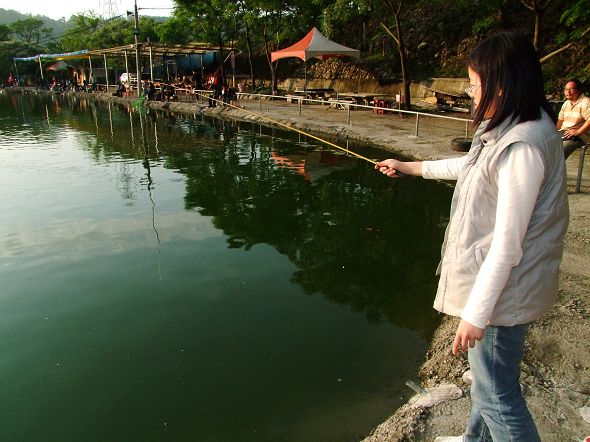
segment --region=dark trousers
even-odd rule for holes
[[[584,141],[580,138],[578,137],[574,137],[572,138],[563,140],[564,154],[566,160],[574,151],[584,145]]]

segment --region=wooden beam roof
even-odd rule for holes
[[[160,43],[148,42],[139,43],[141,55],[149,55],[150,49],[153,56],[173,55],[184,54],[184,55],[204,53],[210,51],[216,51],[220,48],[204,43],[196,43],[168,45]],[[79,58],[97,57],[105,55],[110,56],[121,56],[130,55],[135,52],[135,43],[126,45],[109,48],[90,50],[84,54],[60,57],[61,60]]]

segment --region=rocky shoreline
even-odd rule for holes
[[[527,401],[538,426],[543,442],[580,441],[590,434],[590,354],[588,347],[590,336],[590,190],[587,185],[582,187],[582,193],[574,193],[573,183],[568,179],[568,189],[571,214],[560,278],[560,296],[555,307],[531,327],[522,366],[522,383]],[[269,119],[316,134],[374,145],[399,156],[421,160],[448,158],[459,154],[450,149],[449,141],[454,137],[464,136],[465,123],[446,120],[424,123],[419,137],[413,132],[414,120],[412,116],[394,115],[375,115],[370,112],[354,111],[349,125],[344,112],[317,105],[306,107],[299,116],[297,104],[249,101],[243,100],[241,109],[224,107],[208,108],[205,103],[163,102],[146,102],[147,107],[192,115],[196,113],[269,125]],[[437,330],[419,373],[420,383],[431,392],[438,386],[451,384],[460,388],[458,400],[422,401],[419,395],[400,408],[388,419],[372,431],[364,440],[368,442],[397,441],[432,441],[436,435],[460,435],[464,429],[470,409],[469,386],[461,379],[468,366],[466,356],[454,357],[449,353],[458,319],[446,317]],[[93,99],[129,103],[134,99],[113,97],[108,94],[90,94]],[[577,154],[568,159],[568,169],[574,170],[577,166]]]

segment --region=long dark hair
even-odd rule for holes
[[[524,35],[514,32],[501,32],[482,41],[471,54],[468,61],[468,66],[480,76],[482,97],[474,114],[474,125],[478,126],[484,119],[487,110],[494,106],[495,111],[484,131],[486,132],[496,127],[507,118],[520,123],[541,118],[541,109],[545,110],[555,122],[556,117],[544,94],[544,82],[540,63],[536,52],[532,44]]]

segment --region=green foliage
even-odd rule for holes
[[[71,19],[73,25],[70,31],[62,37],[61,44],[65,51],[71,51],[83,49],[96,49],[97,47],[93,46],[92,41],[93,35],[97,28],[101,22],[101,19],[95,15],[86,15],[85,14],[73,16]]]
[[[0,41],[5,41],[9,40],[9,37],[11,33],[10,27],[6,25],[0,24]]]
[[[92,36],[91,45],[92,43],[93,48],[98,48],[102,47],[104,48],[120,46],[134,41],[133,32],[133,24],[123,19],[117,19],[104,24],[96,29]]]
[[[322,28],[326,35],[331,38],[338,38],[344,34],[348,34],[349,38],[359,37],[352,30],[362,29],[362,24],[367,22],[371,13],[371,3],[359,0],[354,1],[344,0],[337,0],[325,8],[322,15]]]
[[[128,44],[134,41],[133,30],[135,22],[119,18],[104,21],[99,17],[95,15],[78,15],[73,18],[74,25],[70,31],[61,38],[61,45],[65,51],[73,51],[83,49],[96,49],[112,47]],[[148,39],[151,41],[159,41],[159,28],[161,25],[152,18],[146,17],[140,17],[139,27],[140,31],[139,40],[144,41]]]
[[[16,56],[23,57],[34,55],[44,51],[45,48],[40,47],[36,45],[27,45],[23,46],[21,42],[11,41],[7,42],[0,42],[0,83],[6,80],[9,72],[17,73],[12,58]],[[30,62],[26,63],[19,63],[18,68],[18,72],[21,79],[24,74],[29,74],[38,72],[38,64],[34,62]]]
[[[42,20],[45,27],[53,30],[53,34],[57,37],[61,36],[69,27],[69,21],[64,18],[54,20],[48,17],[39,15],[35,15],[34,18]],[[25,14],[12,10],[8,10],[0,8],[0,24],[8,25],[19,20],[30,18],[31,14]]]
[[[492,16],[485,17],[474,22],[472,26],[472,32],[477,35],[485,34],[498,24],[498,19],[496,15],[490,15]]]
[[[38,43],[42,37],[47,37],[52,34],[52,29],[45,27],[43,20],[38,19],[31,17],[25,19],[16,21],[10,24],[9,28],[12,34],[16,36],[20,40],[27,43]]]
[[[223,45],[234,37],[237,24],[238,12],[238,4],[231,2],[220,0],[199,1],[185,0],[177,0],[178,11],[186,16],[191,18],[196,21],[200,29],[199,34],[205,38],[208,42],[215,44]]]
[[[184,11],[177,14],[161,24],[156,30],[160,42],[168,44],[185,44],[193,41],[197,41],[201,40],[199,32],[202,29],[198,26],[198,22]]]
[[[590,4],[589,0],[579,0],[570,4],[564,11],[561,17],[561,21],[564,25],[574,27],[579,26],[585,24],[587,25],[590,20]]]
[[[289,61],[283,60],[270,67],[267,61],[270,52],[288,46],[304,36],[312,26],[317,26],[327,37],[344,45],[361,49],[363,56],[369,63],[382,58],[386,67],[376,65],[372,71],[376,78],[390,77],[390,72],[397,76],[401,74],[400,57],[395,40],[383,30],[382,22],[395,34],[396,28],[392,14],[400,0],[235,0],[175,0],[176,8],[172,17],[160,23],[149,17],[140,17],[140,39],[171,44],[183,44],[197,41],[227,48],[235,48],[252,63],[252,80],[269,79],[291,71]],[[465,76],[464,59],[480,39],[500,29],[512,29],[532,33],[530,13],[518,0],[403,0],[400,22],[408,71],[413,80],[430,76]],[[72,29],[57,43],[47,39],[50,31],[43,20],[29,16],[8,25],[10,34],[0,25],[0,41],[17,36],[22,48],[29,48],[29,43],[39,42],[40,51],[55,52],[103,48],[133,43],[133,20],[116,19],[104,20],[98,16],[85,14],[71,17],[67,23]],[[580,38],[590,22],[590,0],[554,0],[544,16],[542,45],[545,54],[575,40],[575,46],[559,55],[547,75],[565,75],[576,72],[583,78],[590,76],[583,57],[573,57],[574,53],[588,53],[590,48],[590,34]],[[242,70],[251,67],[242,58]],[[0,23],[4,11],[0,8]]]
[[[15,72],[14,65],[11,58],[16,50],[17,43],[12,42],[0,42],[0,84],[4,83],[6,80],[9,72]]]

